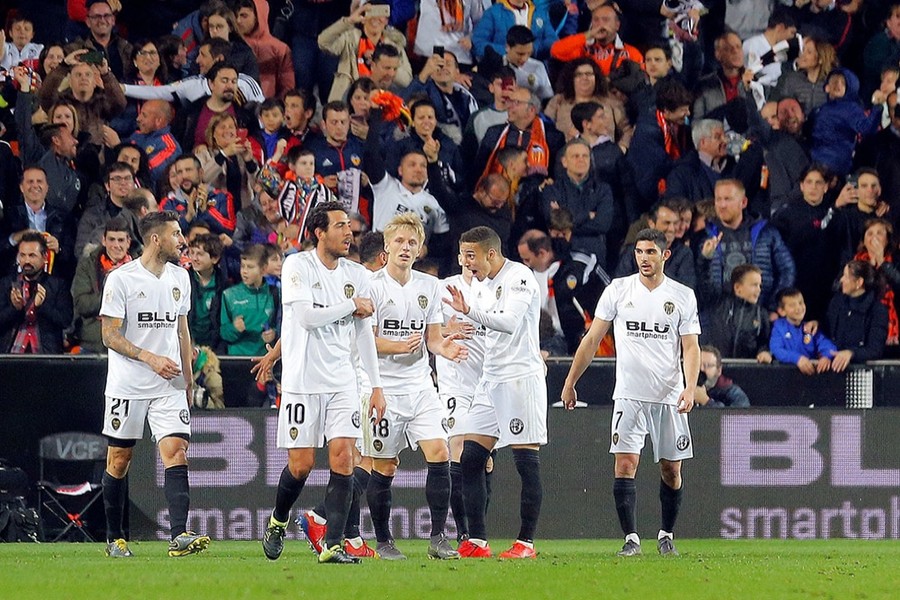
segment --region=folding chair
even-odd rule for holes
[[[83,432],[66,432],[46,436],[40,440],[39,453],[40,479],[38,483],[38,506],[42,516],[43,540],[56,542],[77,531],[85,541],[96,541],[88,528],[89,524],[85,517],[89,510],[102,495],[102,475],[105,468],[108,441],[102,436]],[[54,529],[45,525],[51,521],[60,524]]]

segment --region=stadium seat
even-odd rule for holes
[[[42,540],[55,542],[67,538],[82,541],[95,541],[86,518],[88,511],[102,496],[102,475],[105,468],[107,449],[107,440],[99,435],[82,432],[65,432],[46,436],[40,440],[39,453],[40,477],[38,484],[38,505],[41,516]]]

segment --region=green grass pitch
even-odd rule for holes
[[[535,561],[464,560],[439,563],[425,559],[426,542],[399,541],[398,545],[410,558],[404,562],[369,561],[360,565],[318,565],[304,541],[288,540],[280,561],[265,560],[258,542],[213,542],[207,553],[175,559],[167,557],[165,542],[136,542],[131,545],[136,558],[115,560],[104,557],[102,544],[0,544],[0,597],[4,600],[34,599],[96,600],[102,598],[179,599],[213,599],[374,598],[392,600],[431,598],[507,599],[640,598],[900,598],[900,545],[895,541],[758,541],[676,540],[682,556],[664,559],[657,555],[654,540],[647,539],[643,556],[624,560],[614,555],[622,543],[614,540],[582,541],[538,541],[539,558]],[[505,549],[505,540],[492,543],[495,554]]]

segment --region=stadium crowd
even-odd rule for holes
[[[182,260],[192,279],[191,334],[203,352],[257,357],[278,340],[281,323],[280,274],[284,255],[304,250],[305,217],[318,202],[341,201],[353,218],[354,257],[367,264],[383,263],[384,246],[376,235],[398,212],[415,211],[425,224],[427,254],[415,267],[444,277],[456,272],[459,234],[482,224],[499,233],[505,253],[531,267],[540,283],[544,313],[541,344],[546,356],[573,354],[610,279],[636,272],[633,238],[645,226],[665,232],[671,253],[665,273],[696,290],[704,333],[702,339],[726,357],[793,363],[804,373],[845,369],[848,363],[900,355],[895,228],[900,217],[900,119],[896,90],[900,73],[900,2],[865,0],[586,0],[372,0],[206,0],[28,0],[0,10],[0,198],[1,208],[0,351],[18,353],[104,352],[98,319],[105,276],[141,253],[138,220],[155,210],[176,210],[189,247]]]

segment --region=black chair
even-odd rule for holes
[[[38,483],[38,503],[43,531],[42,540],[56,542],[68,536],[80,541],[96,541],[90,530],[86,516],[89,510],[102,496],[102,476],[105,469],[107,452],[107,439],[99,435],[82,432],[66,432],[49,435],[40,440],[39,453],[40,479]],[[52,522],[58,526],[52,527],[48,524]]]

